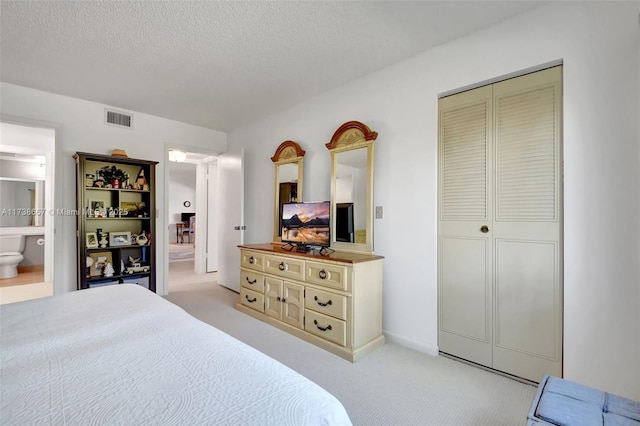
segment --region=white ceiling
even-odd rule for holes
[[[92,101],[128,110],[142,112],[227,132],[261,118],[450,40],[463,36],[543,4],[539,1],[302,1],[76,1],[1,1],[1,79],[5,82]]]

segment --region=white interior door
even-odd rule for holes
[[[217,194],[217,161],[208,163],[207,178],[207,221],[209,225],[207,228],[207,245],[206,272],[213,272],[218,270],[218,217],[216,205],[221,202]]]
[[[244,149],[237,153],[226,153],[218,157],[218,168],[217,191],[220,201],[217,206],[219,236],[218,241],[218,283],[237,292],[240,292],[240,252],[237,246],[244,243],[244,170],[243,165]]]
[[[205,163],[197,163],[196,168],[195,211],[196,215],[195,230],[194,234],[195,242],[194,247],[195,251],[194,256],[194,271],[197,275],[206,273],[207,243],[208,228],[213,225],[208,222],[208,186],[207,177],[208,165]]]
[[[439,346],[441,351],[487,366],[492,366],[493,317],[492,310],[492,246],[489,228],[491,215],[490,172],[492,91],[490,85],[440,100],[439,183]],[[487,226],[487,232],[480,231],[483,226]]]
[[[546,374],[562,376],[562,311],[561,182],[561,90],[562,68],[557,67],[440,99],[439,174],[439,345],[441,351],[502,371],[537,382]]]
[[[562,308],[561,191],[562,187],[561,154],[562,67],[556,67],[493,85],[495,123],[494,148],[494,179],[495,209],[492,234],[494,241],[494,334],[493,368],[539,382],[545,374],[562,376]]]

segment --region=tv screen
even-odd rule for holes
[[[354,207],[353,203],[338,203],[336,206],[336,212],[335,235],[336,241],[354,243]]]
[[[195,213],[181,213],[181,221],[184,222],[189,222],[191,216],[195,216]]]
[[[330,202],[324,202],[288,203],[283,204],[282,215],[282,232],[281,236],[283,242],[301,245],[322,246],[327,248],[330,244]]]

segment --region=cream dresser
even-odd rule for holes
[[[241,252],[241,278],[240,301],[237,305],[237,309],[325,349],[350,361],[354,362],[385,343],[382,333],[382,265],[383,257],[343,252],[335,252],[328,255],[321,255],[316,252],[303,253],[282,249],[280,244],[239,245]]]

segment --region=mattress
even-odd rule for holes
[[[196,319],[177,306],[136,284],[123,284],[78,291],[41,299],[5,305],[0,308],[0,425],[44,424],[69,425],[111,424],[128,425],[220,424],[241,425],[330,425],[351,424],[343,405],[332,395],[313,382],[273,359],[215,328]]]

